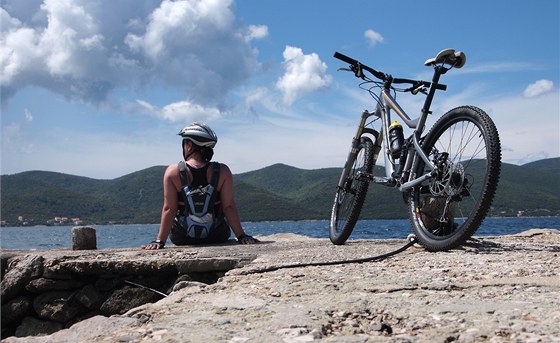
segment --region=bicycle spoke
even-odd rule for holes
[[[438,176],[428,181],[430,194],[421,193],[422,185],[411,192],[410,203],[410,215],[417,235],[425,246],[433,250],[446,250],[459,244],[474,233],[487,213],[496,189],[496,181],[499,177],[499,141],[495,127],[485,113],[478,109],[470,107],[463,107],[449,112],[438,121],[426,137],[423,144],[425,151],[430,151],[430,159],[434,161],[439,171]],[[422,164],[422,169],[417,170],[416,175],[422,175],[427,172]]]

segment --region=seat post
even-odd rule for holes
[[[431,113],[430,110],[431,104],[433,100],[434,94],[435,96],[436,87],[439,81],[441,75],[445,74],[448,70],[446,68],[440,65],[436,65],[434,68],[434,74],[432,79],[432,83],[422,109],[422,113],[417,129],[421,132],[423,131],[424,127],[427,117],[427,115]]]

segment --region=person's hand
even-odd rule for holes
[[[163,249],[165,245],[165,243],[160,240],[156,240],[149,243],[149,244],[141,248],[144,250],[156,250]]]
[[[238,237],[237,238],[239,244],[255,244],[261,242],[258,240],[251,236],[246,234],[243,234]]]

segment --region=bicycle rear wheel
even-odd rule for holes
[[[331,242],[337,245],[343,245],[351,234],[358,219],[364,203],[369,184],[369,180],[357,177],[360,172],[371,173],[373,168],[373,144],[370,138],[362,136],[356,157],[353,161],[348,160],[344,168],[351,168],[345,181],[342,187],[338,187],[335,197],[331,215],[330,229],[329,234]]]
[[[498,132],[491,118],[478,107],[464,106],[453,109],[440,118],[423,140],[422,149],[436,166],[437,176],[412,189],[409,195],[409,215],[419,243],[430,251],[442,251],[451,249],[463,243],[475,233],[484,219],[492,203],[500,176],[501,160],[501,150]],[[421,161],[415,171],[416,178],[430,171]]]

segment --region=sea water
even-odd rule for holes
[[[71,226],[35,226],[31,227],[0,227],[0,248],[4,250],[8,249],[27,250],[71,249],[72,245],[71,236]],[[91,225],[96,229],[97,245],[98,249],[113,248],[129,248],[140,247],[155,239],[159,228],[159,224],[135,224],[133,225]],[[248,234],[255,236],[270,235],[280,233],[292,233],[317,238],[329,238],[329,220],[319,221],[282,221],[248,222],[241,223]],[[474,236],[488,236],[514,234],[533,228],[547,228],[560,229],[560,217],[523,217],[519,218],[486,218]],[[399,219],[397,220],[363,220],[358,222],[349,239],[363,239],[406,238],[412,231],[409,219]]]

